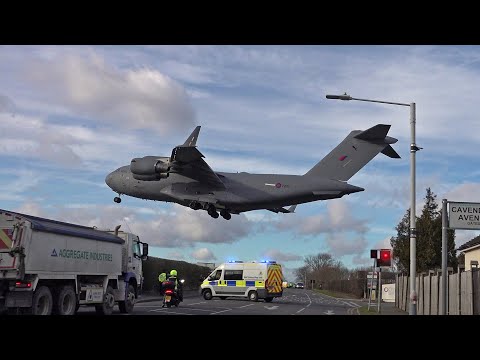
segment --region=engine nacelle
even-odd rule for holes
[[[130,169],[132,173],[134,178],[138,180],[151,181],[157,180],[168,177],[168,173],[170,166],[169,162],[169,158],[165,158],[153,156],[146,156],[142,158],[135,158],[131,160]]]

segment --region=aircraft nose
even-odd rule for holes
[[[111,173],[107,175],[105,179],[105,182],[111,189],[113,185],[113,173]]]

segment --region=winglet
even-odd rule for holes
[[[294,213],[297,205],[296,203],[295,205],[293,205],[288,208],[288,212],[290,213]]]
[[[198,137],[201,126],[197,126],[193,131],[189,137],[187,139],[183,145],[184,146],[188,146],[192,147],[196,146],[196,142]]]

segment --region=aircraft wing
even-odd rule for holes
[[[171,168],[170,172],[177,173],[218,189],[225,189],[225,185],[218,176],[203,159],[204,155],[196,148],[196,141],[200,130],[200,126],[197,126],[190,136],[187,139],[183,145],[178,146],[173,149],[170,159]]]

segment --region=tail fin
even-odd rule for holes
[[[358,130],[352,131],[345,139],[317,164],[304,175],[307,176],[319,176],[344,181],[348,180],[362,168],[380,152],[392,158],[401,158],[390,145],[397,142],[397,139],[387,136],[391,125],[378,124],[364,131]]]
[[[201,126],[197,126],[193,131],[189,137],[187,139],[183,145],[183,146],[187,146],[192,147],[196,146],[196,142],[200,131]]]

